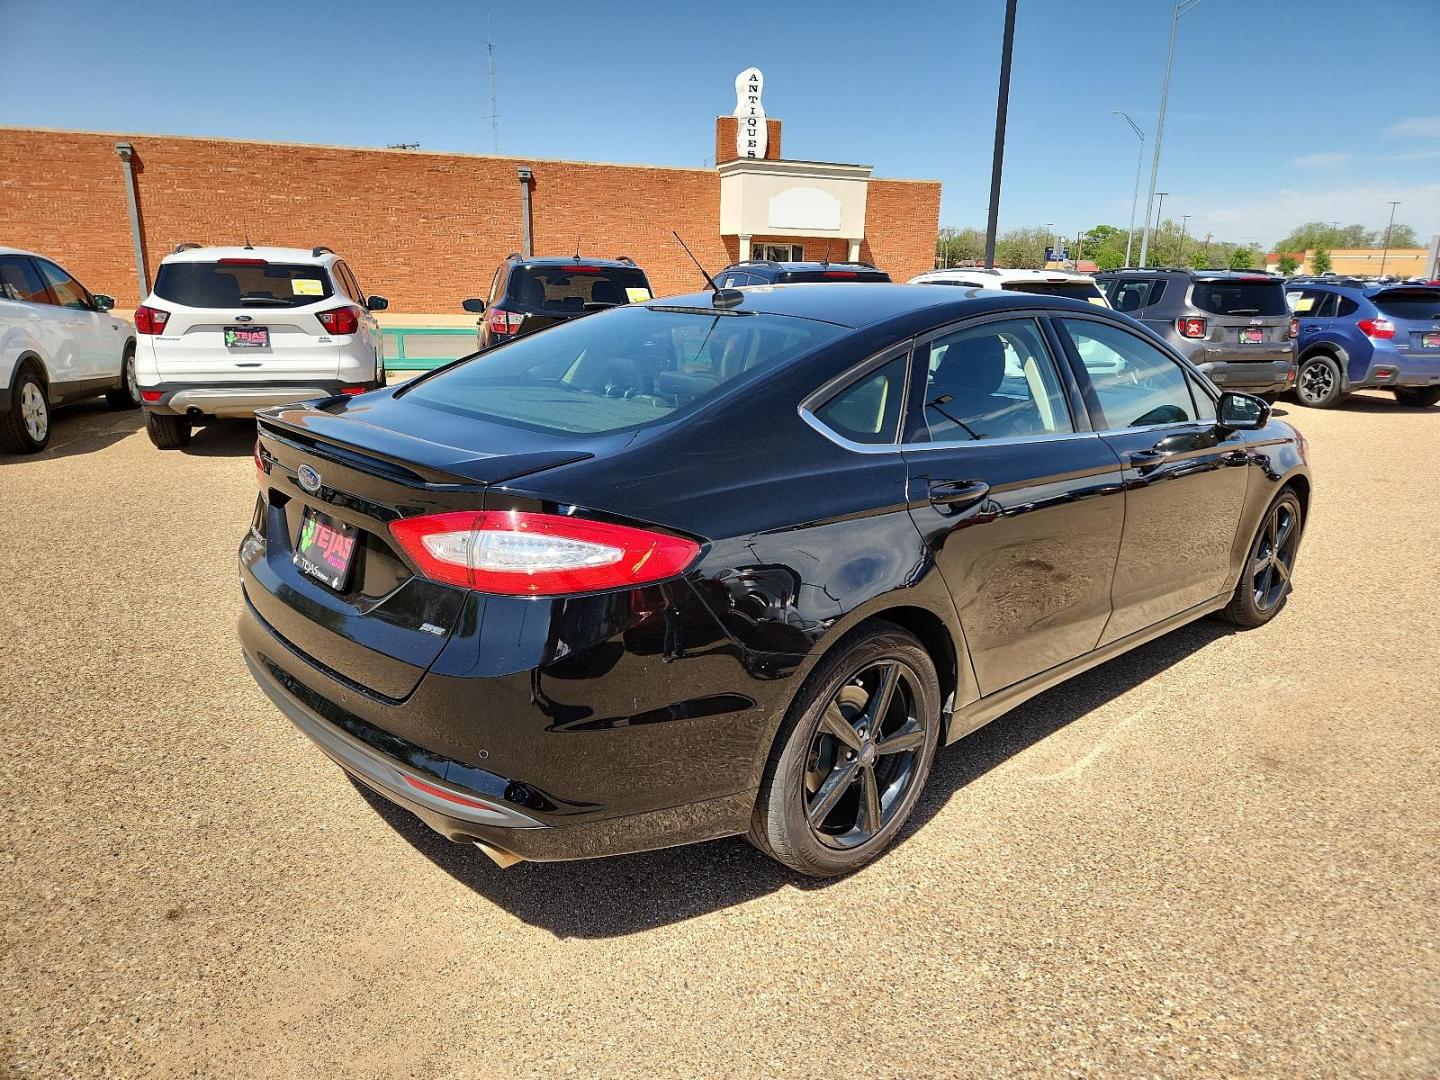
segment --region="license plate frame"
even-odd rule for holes
[[[1433,348],[1440,349],[1440,331],[1434,331],[1421,333],[1421,347],[1425,349],[1429,349]]]
[[[269,348],[271,344],[269,327],[264,326],[225,326],[222,331],[225,348],[239,350],[261,348]]]
[[[1256,345],[1264,343],[1264,335],[1263,328],[1255,327],[1242,327],[1239,331],[1239,343],[1243,345]]]
[[[339,521],[310,505],[303,509],[300,530],[296,540],[292,561],[302,573],[320,582],[336,592],[344,592],[355,563],[355,551],[358,544],[358,527]]]

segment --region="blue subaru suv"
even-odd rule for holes
[[[1364,388],[1391,389],[1402,406],[1429,407],[1440,401],[1440,288],[1418,285],[1373,286],[1362,282],[1341,280],[1334,283],[1311,282],[1287,288],[1287,297],[1298,321],[1298,370],[1294,392],[1302,405],[1321,408],[1336,406],[1349,392]]]

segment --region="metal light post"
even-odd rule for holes
[[[1127,113],[1116,111],[1113,115],[1119,115],[1127,122],[1139,140],[1139,146],[1129,227],[1127,234],[1127,247],[1125,261],[1127,267],[1132,265],[1131,258],[1135,220],[1138,203],[1138,193],[1140,184],[1145,144],[1145,136],[1143,132]]]
[[[1045,227],[1047,231],[1047,235],[1050,242],[1050,250],[1056,254],[1059,254],[1058,248],[1054,232],[1054,223],[1045,223]],[[1047,262],[1052,260],[1044,260]]]
[[[1395,212],[1395,208],[1399,205],[1399,201],[1391,201],[1389,204],[1391,208],[1389,220],[1385,233],[1383,244],[1382,261],[1380,268],[1379,275],[1383,277],[1388,256],[1388,246],[1392,229]]]
[[[1182,215],[1182,228],[1179,252],[1179,262],[1183,267],[1185,260],[1185,256],[1186,242],[1188,238],[1188,220],[1194,215]]]
[[[991,185],[986,237],[985,268],[994,268],[999,205],[1004,149],[1017,0],[1007,0],[1002,49],[994,147],[993,151]]]
[[[1163,200],[1170,193],[1166,192],[1157,192],[1158,200],[1158,205],[1155,223],[1155,231],[1158,241],[1158,235],[1163,219],[1161,215],[1163,214]],[[1142,243],[1141,262],[1142,267],[1145,265],[1147,252],[1143,241]],[[1149,224],[1147,220],[1147,238],[1148,240]]]
[[[1176,36],[1179,19],[1196,5],[1201,0],[1175,0],[1172,13],[1172,22],[1155,139],[1153,149],[1152,167],[1149,185],[1149,197],[1147,201],[1146,226],[1142,241],[1139,266],[1144,267],[1147,260],[1150,235],[1150,212],[1155,200],[1158,172]]]

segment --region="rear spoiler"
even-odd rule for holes
[[[588,451],[561,450],[514,454],[484,454],[453,447],[365,423],[360,419],[329,413],[320,407],[330,399],[271,407],[256,412],[260,433],[346,466],[415,486],[489,486],[546,469],[593,457]]]

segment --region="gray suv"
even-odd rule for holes
[[[1295,323],[1285,297],[1283,281],[1268,275],[1245,271],[1152,268],[1109,271],[1095,276],[1114,308],[1145,324],[1193,362],[1220,388],[1273,397],[1292,387],[1295,377]]]

